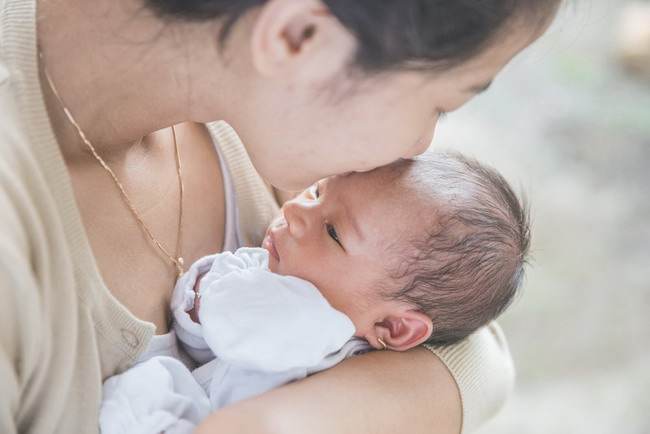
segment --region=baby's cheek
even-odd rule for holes
[[[277,260],[271,255],[269,255],[269,261],[268,266],[269,264],[269,270],[274,273],[278,274],[282,274],[279,269],[279,265]]]
[[[269,270],[274,273],[285,276],[290,276],[299,277],[304,279],[302,269],[299,264],[297,264],[290,255],[284,255],[279,261],[275,258],[271,256],[269,259]]]

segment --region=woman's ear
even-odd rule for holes
[[[355,39],[331,13],[320,0],[268,0],[260,9],[252,28],[251,45],[251,54],[254,67],[263,76],[280,76],[299,81],[322,81],[346,65],[356,46]]]
[[[382,349],[383,347],[377,338],[382,339],[388,349],[396,351],[404,351],[414,347],[420,344],[428,339],[432,332],[432,321],[427,315],[420,311],[414,310],[405,310],[396,315],[387,316],[383,321],[375,324],[374,331],[376,336],[372,337],[368,337],[370,344],[377,349]]]

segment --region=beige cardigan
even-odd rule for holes
[[[154,331],[153,325],[137,319],[112,296],[102,280],[89,246],[75,201],[67,171],[49,123],[38,79],[36,45],[35,0],[0,0],[0,412],[0,433],[96,433],[102,380],[128,368],[146,347]],[[462,396],[464,432],[468,432],[485,421],[502,405],[512,385],[514,374],[508,349],[499,327],[495,324],[480,331],[459,345],[444,349],[431,349],[443,360],[457,381]],[[234,181],[242,231],[248,245],[258,244],[267,224],[277,209],[275,201],[253,168],[239,139],[231,128],[223,122],[209,125],[222,148]]]

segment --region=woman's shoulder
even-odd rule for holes
[[[6,249],[11,247],[14,252],[26,252],[29,242],[27,230],[39,219],[39,214],[48,207],[44,192],[47,187],[47,183],[43,181],[43,174],[31,145],[28,134],[21,122],[18,106],[7,84],[3,84],[0,77],[0,230],[0,241]],[[2,66],[0,62],[0,76]]]
[[[15,95],[11,88],[9,67],[4,63],[0,53],[0,144],[2,151],[13,143],[8,139],[11,137],[15,138],[20,128],[20,124],[17,122],[19,118],[19,109]]]

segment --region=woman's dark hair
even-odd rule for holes
[[[535,24],[542,24],[553,14],[561,0],[321,0],[335,17],[355,36],[359,42],[354,64],[366,71],[379,71],[392,68],[442,69],[452,66],[470,58],[488,44],[510,18],[517,16],[530,17]],[[146,4],[164,17],[194,20],[224,19],[220,40],[223,44],[236,21],[250,9],[263,5],[266,0],[145,0]]]

